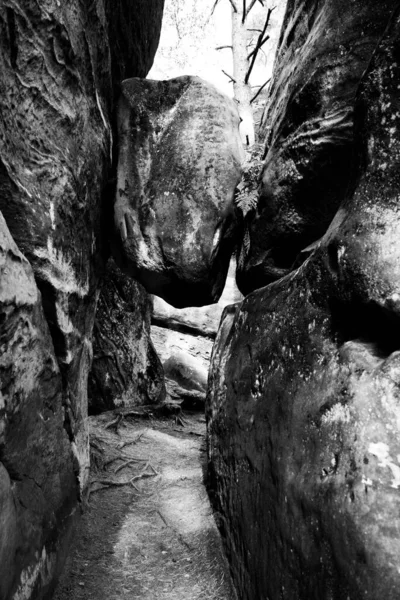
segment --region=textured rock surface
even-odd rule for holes
[[[398,11],[362,82],[356,106],[357,184],[314,253],[294,274],[248,296],[242,304],[227,311],[214,351],[208,412],[210,441],[209,448],[227,542],[242,600],[258,598],[349,600],[386,598],[396,600],[400,584],[400,447],[399,443],[400,325],[400,266],[398,197],[400,151],[399,54],[400,15]]]
[[[106,275],[101,286],[94,327],[93,344],[93,360],[89,380],[89,406],[92,411],[110,410],[116,407],[155,403],[163,400],[165,392],[163,369],[150,338],[150,325],[152,306],[152,301],[142,286],[122,273],[111,259],[107,266]]]
[[[24,599],[44,595],[64,557],[60,546],[66,542],[77,500],[77,478],[81,492],[86,487],[88,471],[87,379],[91,356],[91,337],[99,279],[107,249],[108,226],[113,194],[107,186],[112,175],[115,95],[120,78],[145,75],[151,65],[158,40],[164,0],[97,0],[93,2],[48,0],[44,2],[0,0],[0,207],[16,244],[32,265],[41,300],[28,263],[14,246],[10,251],[4,246],[5,265],[0,288],[2,305],[0,362],[2,393],[0,397],[1,432],[1,472],[0,565],[0,597]],[[15,281],[15,289],[9,290],[10,280]]]
[[[284,275],[292,267],[298,253],[323,235],[335,213],[352,178],[353,128],[354,99],[360,79],[397,3],[395,0],[354,0],[350,2],[346,0],[289,0],[275,68],[270,98],[266,108],[261,127],[266,141],[266,158],[262,174],[258,208],[248,217],[249,239],[246,245],[246,259],[238,274],[239,287],[245,294]]]
[[[120,252],[119,264],[152,292],[178,307],[210,304],[218,299],[222,291],[233,247],[233,193],[240,178],[243,153],[238,130],[239,120],[235,104],[209,84],[196,77],[182,77],[167,81],[157,81],[132,79],[123,82],[118,116],[119,138],[117,197],[115,208],[115,221],[119,236],[116,245],[116,253]]]
[[[87,429],[85,423],[87,399],[87,378],[91,357],[91,331],[93,324],[98,280],[104,244],[101,228],[101,217],[112,157],[112,111],[114,103],[113,90],[120,78],[135,75],[144,76],[150,66],[157,45],[163,5],[163,1],[121,0],[116,4],[105,0],[88,3],[78,0],[65,4],[54,0],[44,3],[3,0],[0,6],[0,68],[2,75],[0,83],[0,206],[14,239],[33,266],[63,377],[63,401],[68,417],[68,426],[77,448],[81,465],[81,486],[84,487],[88,461]]]
[[[0,517],[0,599],[29,598],[29,592],[36,586],[47,589],[58,567],[66,548],[60,547],[59,535],[67,533],[77,501],[77,486],[72,447],[63,426],[64,416],[62,408],[62,382],[51,339],[42,309],[40,296],[31,267],[14,242],[0,212]]]

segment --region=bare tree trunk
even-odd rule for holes
[[[249,83],[246,83],[246,77],[249,67],[247,43],[247,34],[246,23],[244,22],[242,10],[235,11],[232,6],[232,38],[234,93],[234,97],[238,104],[239,114],[242,120],[240,128],[243,143],[249,147],[253,145],[255,141],[255,134],[253,113],[251,105],[252,92]]]

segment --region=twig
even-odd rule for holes
[[[247,58],[250,60],[254,53],[259,51],[262,47],[270,38],[270,37],[271,36],[267,35],[260,44],[257,43],[256,47],[250,52]]]
[[[256,45],[255,49],[253,50],[253,54],[251,62],[249,68],[245,77],[245,84],[248,84],[250,75],[252,71],[255,61],[258,52],[263,42],[264,38],[265,33],[269,24],[271,15],[275,7],[269,8],[263,30],[259,36]]]
[[[114,471],[115,475],[116,474],[121,470],[130,465],[137,462],[135,459],[131,459],[127,461],[126,461],[121,465],[117,467]]]
[[[105,429],[114,428],[115,428],[116,434],[118,431],[118,427],[121,422],[123,418],[123,414],[119,414],[115,419],[108,423],[105,427]]]
[[[144,434],[144,432],[134,439],[135,440],[128,441],[118,445],[118,449],[122,449],[121,450],[126,447],[126,446],[135,444],[140,441]]]
[[[234,83],[236,83],[236,80],[225,71],[222,68],[222,72]]]
[[[248,7],[246,16],[248,16],[248,15],[254,6],[256,4],[257,0],[251,0],[250,5]]]
[[[170,526],[162,514],[160,510],[157,509],[153,512],[156,512],[160,517],[166,526],[166,527],[170,527]]]
[[[235,13],[239,12],[238,11],[236,6],[234,0],[229,0]]]
[[[217,5],[219,1],[220,0],[215,0],[215,2],[212,9],[211,14],[212,16],[214,12]]]
[[[149,465],[152,470],[153,470],[154,474],[158,476],[159,475],[161,474],[150,464],[151,465]]]
[[[244,24],[246,19],[247,14],[246,11],[246,0],[243,0],[243,9],[242,20],[242,24]]]
[[[124,458],[128,460],[131,460],[135,462],[145,462],[145,459],[133,458],[131,457],[127,454],[121,455],[123,454],[119,454],[119,455],[112,458],[106,462],[104,464],[105,467],[109,466],[109,465],[118,460],[123,460]]]
[[[99,441],[95,438],[91,437],[90,440],[90,446],[91,446],[96,449],[100,451],[104,452],[104,448],[101,446]]]
[[[131,483],[134,481],[136,481],[142,478],[154,477],[156,475],[153,473],[142,473],[132,478],[129,483],[133,484]]]
[[[144,472],[148,465],[148,462],[146,466],[142,471],[142,472],[128,480],[124,481],[117,481],[108,479],[94,480],[91,485],[98,483],[99,484],[104,486],[115,487],[121,487],[127,485],[132,485],[134,488],[133,482],[143,478],[154,477],[156,473],[148,473]],[[91,493],[93,493],[98,490],[92,490]]]
[[[225,46],[220,46],[215,48],[215,50],[229,49],[233,49],[232,45],[223,45]]]
[[[250,101],[250,103],[253,103],[265,87],[270,81],[270,79],[268,79],[259,89],[257,92]]]
[[[121,482],[117,481],[109,480],[96,480],[91,483],[99,483],[100,485],[107,486],[121,487],[127,485],[131,484],[131,480]],[[98,490],[93,490],[96,491]]]

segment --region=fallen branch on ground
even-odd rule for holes
[[[133,440],[124,442],[124,443],[118,445],[118,449],[122,449],[129,445],[133,445],[137,443],[143,437],[144,433],[143,431],[142,433]]]
[[[121,422],[123,419],[123,415],[119,414],[118,415],[114,420],[113,420],[107,424],[106,423],[105,429],[115,429],[115,432],[118,433],[118,428],[121,423]]]

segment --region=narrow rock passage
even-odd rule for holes
[[[144,420],[138,416],[126,418],[116,427],[107,427],[114,419],[114,413],[106,413],[90,419],[92,460],[91,491],[88,506],[82,518],[62,577],[54,595],[55,600],[87,599],[106,600],[128,599],[155,600],[236,600],[219,535],[203,480],[203,467],[205,460],[205,424],[203,415],[185,416],[185,427],[178,426],[172,418]]]

